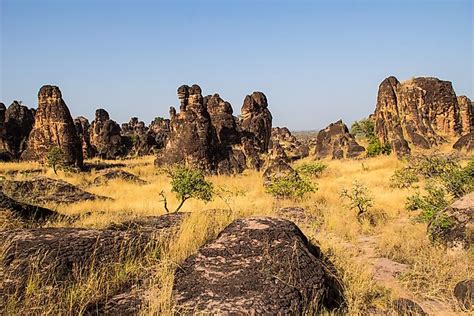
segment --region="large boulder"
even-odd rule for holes
[[[16,201],[6,195],[0,191],[0,212],[5,212],[9,215],[24,221],[35,221],[33,222],[42,221],[56,219],[61,218],[57,212],[38,206],[28,204]]]
[[[474,150],[474,131],[466,134],[462,136],[454,143],[453,148],[460,151],[471,152]]]
[[[462,308],[468,311],[472,310],[474,307],[474,279],[468,279],[457,283],[454,289],[454,293],[453,293],[458,302],[461,307]]]
[[[21,105],[18,101],[14,101],[5,112],[4,124],[6,131],[6,141],[8,145],[9,152],[17,159],[26,147],[26,143],[33,126],[35,119],[35,111],[25,106]]]
[[[53,147],[58,147],[64,152],[64,164],[81,168],[83,164],[83,159],[81,143],[77,134],[74,123],[68,108],[62,97],[60,89],[55,86],[46,85],[41,88],[38,94],[38,108],[35,115],[35,121],[27,142],[26,148],[21,155],[21,159],[28,160],[45,161],[48,153]]]
[[[90,143],[95,153],[102,159],[113,159],[125,156],[127,151],[122,139],[120,126],[115,121],[111,120],[107,111],[103,109],[97,109],[95,113],[95,119],[91,122],[90,133]]]
[[[297,177],[298,173],[287,163],[282,159],[271,160],[268,167],[265,170],[263,174],[263,183],[265,187],[269,187],[273,183],[276,181],[293,176]]]
[[[437,213],[436,215],[430,223],[428,227],[429,234],[433,239],[453,248],[469,248],[474,241],[474,192],[472,192],[458,200],[442,211]]]
[[[316,158],[320,159],[323,158],[330,157],[333,159],[354,158],[361,157],[365,152],[365,148],[359,145],[355,139],[355,137],[349,133],[347,126],[340,119],[339,121],[332,123],[324,129],[319,132],[316,139]]]
[[[274,150],[278,152],[280,148],[284,150],[284,154],[288,159],[288,160],[292,161],[304,158],[309,155],[309,147],[299,141],[296,137],[292,135],[288,128],[284,127],[276,127],[272,128],[270,144],[270,149]]]
[[[342,288],[334,276],[334,271],[329,271],[318,247],[311,244],[295,224],[287,220],[267,217],[251,217],[234,221],[222,231],[216,239],[201,247],[197,253],[187,258],[177,269],[173,289],[173,297],[176,304],[177,312],[187,314],[201,313],[208,314],[290,314],[315,313],[324,308],[328,310],[341,307],[344,303]]]
[[[462,135],[464,135],[474,131],[474,114],[473,103],[468,97],[464,96],[458,96],[457,99],[459,107],[460,121],[462,126],[461,131]]]
[[[81,116],[74,119],[75,129],[76,127],[76,132],[81,142],[81,145],[84,159],[85,158],[91,158],[95,156],[95,153],[91,145],[90,140],[90,124],[87,118]]]
[[[451,82],[429,77],[414,78],[400,83],[394,76],[385,79],[379,86],[376,109],[374,114],[375,126],[375,133],[383,144],[389,143],[397,154],[401,156],[409,154],[411,146],[427,149],[444,142],[447,137],[460,136],[462,128],[459,113],[459,105],[454,91]]]

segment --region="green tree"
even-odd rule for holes
[[[272,195],[277,198],[291,198],[300,199],[304,197],[304,195],[310,192],[314,192],[315,190],[314,186],[308,181],[300,177],[298,173],[293,173],[285,176],[272,179],[271,183],[267,186],[266,191]]]
[[[60,147],[56,146],[54,146],[48,151],[47,156],[47,162],[48,166],[53,168],[54,173],[57,175],[57,170],[63,167],[64,165],[65,156],[63,151]]]
[[[375,137],[375,126],[374,121],[368,118],[364,118],[364,119],[357,121],[355,121],[352,125],[350,129],[350,133],[356,136],[364,137],[368,138]]]
[[[171,180],[172,191],[180,202],[174,212],[178,212],[187,200],[193,198],[208,202],[213,199],[214,191],[213,184],[205,179],[204,175],[201,171],[192,169],[182,166],[177,166],[177,167],[166,169],[165,172]],[[160,192],[161,197],[162,195],[165,210],[169,213],[169,211],[166,197],[163,191]]]

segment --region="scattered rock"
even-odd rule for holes
[[[113,180],[118,179],[131,182],[134,182],[138,184],[146,184],[147,182],[132,174],[124,171],[122,170],[110,170],[103,174],[98,176],[93,180],[94,184],[100,184],[108,182],[109,180]]]
[[[64,181],[41,177],[36,177],[28,180],[4,180],[0,181],[0,191],[1,191],[8,196],[16,200],[28,203],[39,203],[39,204],[51,202],[56,203],[74,203],[87,200],[106,199],[110,198],[95,195],[84,191],[79,188]]]
[[[375,133],[383,144],[389,143],[399,156],[410,154],[410,145],[424,149],[443,143],[446,136],[460,136],[462,127],[459,115],[460,110],[457,99],[451,83],[447,81],[442,81],[436,78],[416,78],[400,83],[394,76],[385,79],[379,87],[376,110],[374,114],[375,126]]]
[[[327,127],[318,133],[316,141],[316,157],[319,159],[329,157],[333,159],[354,158],[362,156],[365,152],[365,148],[359,145],[355,139],[350,133],[346,125],[340,119],[339,121],[332,123]]]
[[[308,224],[314,217],[310,214],[303,208],[301,207],[286,207],[278,210],[279,215],[288,219],[296,221],[297,223],[301,223]]]
[[[125,145],[122,140],[121,131],[120,126],[115,121],[111,120],[107,111],[103,109],[97,109],[95,113],[95,119],[92,121],[90,129],[90,143],[95,153],[102,159],[114,159],[120,157],[126,156],[127,152]]]
[[[46,161],[46,157],[50,149],[56,146],[60,147],[64,153],[64,163],[70,166],[81,168],[83,163],[83,159],[81,143],[77,135],[74,123],[68,108],[62,98],[61,92],[58,87],[46,85],[41,88],[38,95],[38,108],[36,112],[34,125],[28,139],[25,151],[22,152],[21,158],[25,160]]]
[[[91,145],[90,140],[90,125],[88,119],[82,116],[75,118],[74,121],[76,132],[81,142],[81,145],[84,159],[85,158],[91,158],[95,156],[95,153]]]
[[[472,310],[474,306],[474,279],[468,279],[470,280],[465,280],[458,283],[456,285],[454,289],[454,295],[455,297],[458,301],[461,307],[462,308],[468,311]]]
[[[445,244],[451,248],[469,248],[474,241],[474,192],[472,192],[458,200],[442,211],[437,213],[433,219],[429,224],[428,231],[432,238]]]
[[[309,147],[301,142],[294,136],[291,133],[286,127],[276,127],[272,128],[270,145],[270,149],[275,149],[277,152],[276,156],[282,157],[283,153],[278,153],[278,151],[283,150],[284,154],[284,156],[288,157],[289,161],[293,161],[307,157],[309,154]]]
[[[195,313],[226,314],[298,314],[315,312],[323,308],[330,310],[343,307],[344,301],[341,285],[326,268],[320,250],[311,244],[295,224],[286,220],[267,217],[251,217],[234,221],[222,231],[216,239],[201,247],[198,253],[187,258],[176,271],[173,289],[173,297],[177,307],[177,312],[187,314]]]
[[[278,159],[271,162],[270,164],[266,169],[263,174],[263,183],[265,187],[267,187],[272,184],[275,180],[292,176],[298,176],[298,173],[287,163],[280,159]]]
[[[41,207],[19,202],[16,201],[7,196],[2,192],[0,192],[0,211],[12,213],[11,214],[15,217],[19,218],[24,221],[41,222],[48,220],[55,220],[61,217],[57,212]]]
[[[462,136],[457,140],[453,146],[454,147],[452,148],[460,151],[471,152],[474,150],[474,132],[471,132],[467,134]]]
[[[152,236],[157,234],[162,235],[166,235],[174,230],[179,227],[184,220],[189,216],[189,213],[183,212],[179,212],[157,216],[151,216],[138,218],[134,220],[131,220],[120,223],[115,223],[109,226],[108,229],[123,231],[134,231],[138,232]]]
[[[405,298],[398,298],[392,302],[392,307],[393,309],[398,315],[403,316],[421,316],[428,315],[417,303],[409,299]]]

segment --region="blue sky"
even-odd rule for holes
[[[403,80],[415,76],[432,76],[453,82],[456,93],[474,98],[473,65],[473,1],[448,0],[444,1],[244,1],[158,1],[0,0],[1,56],[0,100],[7,105],[17,99],[32,107],[37,107],[37,92],[43,84],[54,84],[60,87],[73,116],[83,115],[92,120],[96,107],[106,108],[113,119],[123,123],[134,115],[148,123],[156,116],[168,116],[168,106],[178,104],[176,89],[183,84],[200,84],[204,94],[218,93],[232,104],[235,115],[239,113],[245,95],[255,91],[263,91],[267,96],[275,125],[286,126],[294,130],[319,129],[340,118],[349,123],[374,111],[378,84],[387,76],[394,75]]]

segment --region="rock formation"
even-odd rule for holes
[[[474,307],[474,279],[468,279],[457,283],[455,287],[453,292],[454,296],[457,300],[462,309],[466,310],[467,311],[471,311]]]
[[[468,97],[464,96],[458,96],[457,99],[459,107],[460,118],[461,126],[461,134],[464,135],[474,131],[474,114],[473,103]]]
[[[474,131],[460,137],[455,143],[453,146],[453,148],[460,151],[471,152],[474,150]]]
[[[429,225],[428,228],[429,233],[432,238],[450,247],[458,248],[468,248],[474,243],[474,192],[472,192],[458,200],[441,212],[438,212]]]
[[[16,201],[6,195],[0,191],[0,212],[7,212],[11,214],[11,215],[24,221],[31,221],[40,222],[53,219],[59,218],[59,214],[57,212],[38,206],[36,206]]]
[[[129,123],[122,124],[121,134],[125,140],[129,155],[135,156],[139,156],[151,154],[164,147],[167,138],[169,133],[169,120],[157,118],[147,128],[143,121],[139,121],[136,117],[130,119]]]
[[[168,137],[170,132],[170,120],[159,117],[157,117],[150,123],[148,133],[154,136],[156,150],[158,150],[164,148]]]
[[[83,163],[83,159],[81,143],[77,135],[74,123],[68,108],[62,98],[61,92],[59,88],[55,86],[46,85],[41,88],[38,94],[38,108],[35,117],[34,125],[27,142],[26,149],[20,157],[25,160],[30,160],[45,161],[48,153],[55,146],[59,147],[64,153],[64,164],[81,168]]]
[[[349,133],[347,126],[340,119],[339,121],[332,123],[324,129],[319,132],[316,139],[316,158],[320,159],[323,158],[330,157],[333,159],[354,158],[361,157],[365,152],[365,148],[359,145],[355,139],[355,137]]]
[[[263,174],[263,183],[266,188],[276,180],[292,176],[298,177],[298,173],[287,163],[281,159],[273,160],[265,170]]]
[[[110,170],[96,177],[93,182],[95,184],[103,184],[108,182],[111,180],[121,180],[131,182],[133,182],[137,184],[146,184],[146,182],[135,175],[122,170]]]
[[[254,314],[261,315],[312,314],[323,308],[330,310],[343,307],[344,299],[341,286],[334,276],[334,271],[329,271],[319,248],[311,244],[295,224],[287,220],[267,217],[251,217],[236,220],[224,229],[215,240],[211,241],[199,249],[198,253],[190,256],[177,268],[173,289],[173,296],[178,313],[219,314]]]
[[[180,100],[180,110],[177,114],[175,107],[170,107],[170,131],[165,148],[159,151],[156,161],[157,166],[168,164],[182,164],[203,170],[208,173],[228,174],[241,172],[246,168],[260,169],[263,163],[260,156],[268,150],[271,130],[271,115],[267,108],[267,102],[265,96],[260,91],[246,97],[242,109],[242,118],[239,122],[234,116],[231,105],[216,94],[203,98],[200,87],[196,85],[190,87],[185,85],[178,88],[178,96]]]
[[[90,140],[90,124],[87,118],[81,116],[74,119],[75,129],[76,127],[76,132],[81,142],[81,145],[84,159],[85,158],[91,158],[95,156],[95,153],[91,145]]]
[[[410,145],[425,149],[443,143],[447,137],[453,137],[460,136],[462,128],[460,117],[460,111],[457,99],[451,83],[434,78],[415,78],[401,83],[393,76],[385,79],[379,86],[376,109],[374,114],[375,126],[375,133],[383,144],[389,143],[399,156],[410,154]]]
[[[13,157],[12,156],[9,152],[7,143],[6,138],[6,129],[4,123],[6,108],[4,104],[0,102],[0,161],[11,161]]]
[[[97,109],[95,113],[95,119],[91,122],[90,133],[90,142],[94,152],[102,159],[113,159],[124,156],[128,153],[122,139],[120,126],[115,121],[111,120],[107,111],[103,109]]]
[[[15,158],[19,158],[20,155],[25,148],[28,137],[33,127],[35,116],[34,110],[22,105],[18,102],[14,101],[5,112],[4,124],[6,131],[6,139],[8,150]]]
[[[282,148],[287,158],[292,161],[304,158],[309,155],[309,148],[307,145],[303,144],[294,136],[291,133],[286,127],[280,128],[281,127],[272,128],[270,145],[270,149],[278,151],[279,150],[278,146]],[[276,154],[280,157],[281,155]]]

